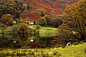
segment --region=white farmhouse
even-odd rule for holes
[[[32,25],[33,24],[35,23],[27,21],[26,20],[27,23]]]
[[[31,23],[31,25],[35,23],[31,22],[29,22],[30,25]]]
[[[16,23],[16,21],[13,21],[13,23]]]

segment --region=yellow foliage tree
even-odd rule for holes
[[[19,33],[22,34],[29,33],[29,29],[27,24],[23,23],[22,22],[19,26]]]
[[[59,35],[63,38],[71,40],[78,39],[75,41],[79,41],[84,40],[86,39],[86,30],[85,32],[86,28],[86,0],[80,0],[80,1],[75,4],[74,4],[67,6],[67,8],[63,11],[65,12],[63,16],[64,16],[63,20],[63,24],[60,26],[59,27]],[[67,40],[66,39],[66,41],[67,41]]]

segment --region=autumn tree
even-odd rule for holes
[[[0,19],[2,15],[3,14],[2,5],[0,5]]]
[[[56,19],[52,18],[51,21],[51,25],[55,27],[57,27],[63,23],[64,22],[60,19]]]
[[[45,16],[45,12],[42,10],[40,15],[43,16]]]
[[[55,27],[59,26],[58,25],[58,23],[57,19],[53,19],[55,18],[51,19],[51,25]]]
[[[29,29],[27,24],[23,23],[20,24],[18,30],[19,28],[19,33],[22,34],[29,33]]]
[[[5,4],[3,7],[2,5],[3,13],[7,14],[7,6]]]
[[[27,9],[27,4],[23,4],[23,10]]]
[[[8,26],[13,24],[13,19],[12,15],[8,14],[5,14],[7,15],[2,16],[1,21],[3,23],[7,25],[8,25]]]
[[[25,21],[30,21],[30,19],[28,18],[26,18]]]
[[[59,27],[59,36],[62,38],[64,38],[64,40],[69,41],[66,39],[69,39],[71,41],[83,41],[84,40],[85,42],[86,36],[86,30],[85,32],[86,28],[86,0],[82,0],[80,1],[75,4],[73,4],[66,7],[68,8],[65,8],[64,12],[65,12],[63,16],[64,16],[63,20],[63,24],[60,26]]]
[[[20,22],[19,18],[17,18],[15,19],[16,23],[19,23]]]
[[[3,13],[1,12],[4,10],[0,9],[0,19]]]
[[[26,23],[24,19],[20,18],[19,21],[20,19],[20,23]]]
[[[39,21],[39,24],[43,26],[47,24],[45,17],[41,17]]]
[[[45,17],[47,24],[47,25],[51,25],[51,19],[53,18],[46,16]]]
[[[20,17],[20,13],[16,12],[15,19]]]
[[[19,10],[22,10],[21,4],[20,6],[18,3],[12,1],[14,0],[9,0],[11,1],[6,1],[5,3],[0,5],[0,10],[3,14],[14,14],[21,11]],[[4,1],[6,0],[2,0]],[[3,11],[1,11],[1,10],[2,10]]]
[[[13,14],[14,11],[15,13],[15,10],[13,6],[12,6],[8,8],[7,11],[9,14]]]
[[[22,6],[23,4],[23,0],[19,0],[20,5]]]

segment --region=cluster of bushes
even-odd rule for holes
[[[57,27],[63,23],[62,19],[59,18],[55,19],[57,18],[53,18],[46,16],[45,17],[41,17],[39,21],[39,24],[43,26],[46,25],[50,25],[54,27]]]
[[[5,14],[15,14],[16,15],[15,18],[19,18],[20,16],[19,15],[22,11],[21,10],[29,9],[30,8],[29,4],[24,4],[23,1],[19,1],[19,3],[15,0],[16,1],[3,0],[0,2],[0,19],[2,15]]]
[[[1,14],[16,14],[17,12],[21,13],[21,9],[22,9],[21,5],[18,4],[18,3],[10,1],[8,1],[6,2],[1,4],[0,6],[0,10]],[[0,15],[0,17],[1,17],[1,16]]]
[[[7,26],[11,26],[12,27],[11,29],[12,29],[12,32],[14,32],[14,33],[23,33],[24,34],[24,33],[29,33],[29,29],[28,26],[29,24],[26,23],[26,20],[28,20],[28,19],[26,19],[25,20],[21,18],[17,18],[15,20],[17,24],[16,25],[13,25],[14,23],[13,23],[13,18],[12,15],[8,14],[2,16],[2,18],[0,19],[1,24],[3,24],[3,25],[1,25],[1,28],[3,26],[4,27],[6,24]],[[13,26],[12,26],[13,25]]]

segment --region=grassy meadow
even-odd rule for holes
[[[56,32],[57,28],[49,27],[38,26],[40,27],[39,31],[41,32],[39,33],[47,33],[52,32],[50,33],[55,32]],[[30,25],[29,28],[36,29],[36,27],[39,25]]]
[[[37,30],[41,31],[39,32],[42,33],[52,33],[57,31],[57,28],[49,27],[38,26],[41,28]],[[8,31],[12,31],[12,28],[13,26],[9,27],[6,27],[4,30],[6,34]],[[34,29],[35,31],[38,25],[31,25],[27,27]],[[0,28],[0,33],[2,33],[2,28]]]
[[[37,25],[30,25],[29,28],[31,28],[37,31],[39,31],[40,38],[41,37],[48,37],[55,36],[57,31],[57,28],[49,27],[45,27],[41,26]],[[41,27],[37,30],[36,28],[37,28],[37,26]],[[58,34],[57,33],[57,35],[58,35]]]
[[[31,49],[33,48],[21,49],[22,48],[18,49],[8,49],[10,48],[6,49],[0,49],[0,57],[6,57],[6,56],[10,57],[14,56],[12,57],[86,57],[86,50],[85,52],[86,48],[86,43],[82,43],[84,44],[74,45],[67,46],[63,48],[59,47],[60,48],[39,48]]]

